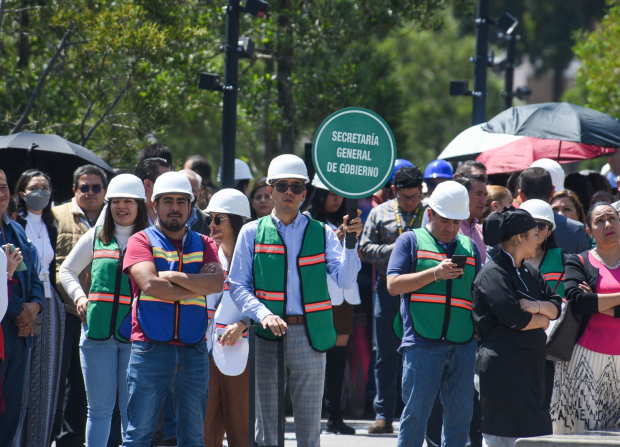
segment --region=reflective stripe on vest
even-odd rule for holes
[[[335,346],[336,334],[333,324],[331,301],[327,287],[327,277],[325,253],[325,229],[322,223],[309,219],[304,233],[302,246],[297,258],[297,269],[300,281],[300,291],[305,319],[306,331],[311,347],[321,353]],[[271,216],[265,216],[259,220],[255,239],[253,267],[254,276],[254,294],[272,313],[284,318],[287,299],[286,282],[288,252]],[[268,339],[277,339],[269,329],[265,330],[259,326],[256,331],[260,337]]]
[[[105,340],[112,337],[124,343],[129,341],[118,331],[123,320],[129,313],[131,301],[131,293],[129,277],[122,272],[123,255],[117,241],[113,238],[109,244],[104,244],[99,237],[101,227],[97,227],[93,244],[93,258],[91,272],[91,285],[89,293],[86,318],[87,326],[85,337],[96,340]]]
[[[561,276],[564,269],[563,252],[561,248],[553,248],[547,250],[539,267],[541,273],[551,289],[554,289]],[[557,287],[556,291],[563,299],[565,296],[565,290],[564,279]]]
[[[453,255],[463,255],[467,256],[463,277],[459,279],[434,281],[410,294],[400,296],[408,301],[408,308],[415,333],[422,337],[433,340],[445,340],[456,343],[463,343],[469,341],[473,336],[474,328],[471,316],[472,306],[471,288],[475,275],[475,253],[471,239],[459,233],[457,245]],[[434,268],[447,258],[445,251],[426,229],[415,229],[417,247],[414,272],[419,272]],[[399,312],[394,319],[394,328],[396,335],[402,338],[403,333],[402,318]]]
[[[171,342],[187,344],[196,344],[202,340],[206,331],[209,315],[207,311],[206,296],[199,296],[176,302],[166,301],[147,295],[140,291],[137,304],[137,320],[146,337],[155,342]],[[180,271],[190,274],[195,274],[199,273],[203,263],[203,258],[205,249],[201,235],[192,231],[188,231],[184,240],[182,254],[178,251],[173,243],[154,225],[144,230],[150,243],[157,271]]]

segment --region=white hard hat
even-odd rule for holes
[[[448,219],[463,220],[469,218],[470,214],[469,205],[469,194],[465,186],[455,181],[448,180],[439,184],[435,189],[429,200],[429,205],[432,210],[440,216]]]
[[[267,180],[270,185],[274,180],[281,179],[285,179],[289,178],[302,180],[306,183],[310,182],[305,163],[301,158],[291,154],[285,154],[277,157],[272,160],[269,166]]]
[[[208,213],[220,213],[237,215],[248,218],[251,218],[250,205],[248,198],[241,192],[236,189],[228,188],[216,192],[211,198],[205,211]]]
[[[234,180],[235,182],[243,180],[253,180],[254,178],[251,172],[249,165],[244,161],[239,159],[235,159]],[[217,181],[220,182],[221,180],[221,166],[218,172]]]
[[[134,175],[126,173],[115,176],[110,182],[108,186],[105,198],[107,200],[115,198],[128,198],[146,201],[145,189],[142,181]]]
[[[600,171],[601,175],[605,176],[610,172],[611,168],[609,164],[610,163],[606,163],[601,169]]]
[[[329,188],[327,188],[315,172],[315,175],[313,179],[312,184],[316,189],[329,190]]]
[[[521,204],[520,209],[524,209],[530,213],[534,219],[541,220],[545,221],[552,226],[552,232],[556,227],[553,210],[550,205],[546,202],[542,200],[536,199],[532,199],[526,201]]]
[[[156,180],[153,187],[152,199],[154,202],[157,198],[167,194],[176,194],[185,195],[193,203],[194,197],[190,181],[185,175],[179,172],[166,172],[159,176]]]
[[[551,159],[545,159],[540,159],[533,162],[530,167],[539,167],[544,169],[550,173],[555,190],[557,192],[564,190],[564,181],[565,173],[563,169],[559,163]]]

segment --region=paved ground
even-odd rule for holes
[[[396,446],[397,440],[398,423],[394,423],[395,434],[385,435],[368,435],[368,426],[373,422],[368,420],[346,420],[345,422],[356,429],[356,435],[346,436],[348,435],[337,435],[325,432],[326,421],[323,419],[322,424],[323,432],[321,436],[321,447],[369,447]],[[286,447],[296,447],[297,445],[295,438],[293,419],[292,417],[287,417],[286,424],[285,443]]]

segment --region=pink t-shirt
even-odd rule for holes
[[[583,333],[578,342],[579,345],[591,351],[608,355],[620,355],[620,318],[616,318],[603,314],[592,314]],[[590,262],[594,267],[599,269],[599,274],[596,291],[603,294],[612,293],[618,293],[620,290],[620,269],[612,270],[607,269],[590,251],[588,257]]]
[[[126,252],[124,256],[123,269],[126,274],[129,274],[128,268],[138,263],[148,261],[155,263],[150,246],[148,238],[144,232],[140,232],[133,235],[128,242]],[[218,251],[216,244],[210,237],[203,235],[202,236],[206,250],[203,257],[203,265],[210,262],[219,262]],[[137,321],[137,308],[134,304],[132,307],[132,326],[131,341],[150,341],[144,334]],[[131,282],[132,294],[136,298],[140,292],[139,287],[130,275]],[[178,250],[182,252],[182,240],[171,240]],[[169,344],[182,344],[172,342]]]

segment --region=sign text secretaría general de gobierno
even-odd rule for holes
[[[321,124],[315,136],[313,144],[313,161],[317,175],[330,190],[342,196],[352,199],[358,199],[372,195],[386,184],[392,172],[396,157],[396,148],[393,135],[387,123],[374,112],[361,108],[346,108],[332,114]]]

